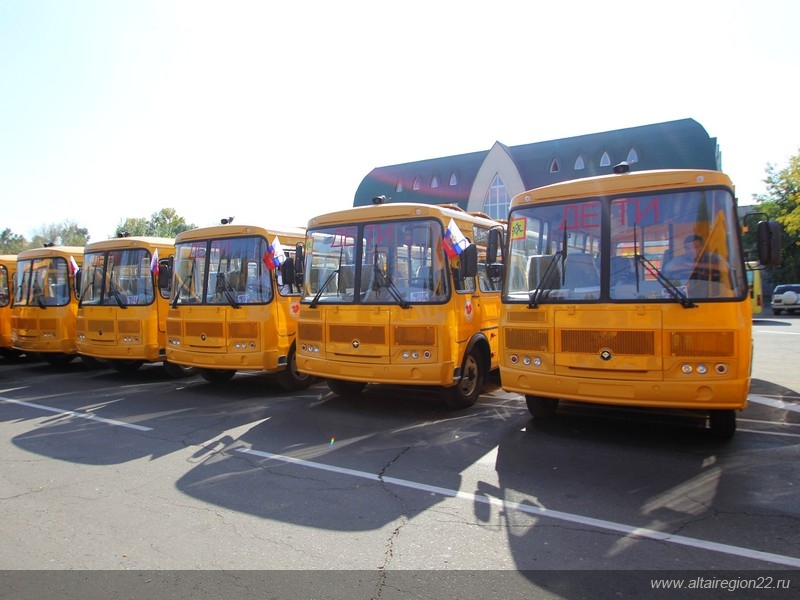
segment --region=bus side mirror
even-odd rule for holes
[[[474,277],[478,271],[478,256],[477,247],[474,243],[470,243],[462,252],[460,256],[460,275],[464,278]]]
[[[292,257],[288,257],[281,266],[281,276],[283,283],[291,285],[295,283],[297,277],[296,272],[294,259]]]
[[[172,281],[173,270],[172,267],[172,257],[159,261],[158,280],[158,287],[161,289],[170,289]]]
[[[492,264],[497,262],[498,250],[501,242],[500,233],[497,229],[491,229],[488,233],[487,241],[486,260],[487,265]]]
[[[75,273],[74,278],[74,292],[76,297],[80,297],[80,293],[82,278],[82,268],[78,268]]]
[[[759,221],[757,228],[757,246],[759,263],[766,266],[772,266],[781,264],[781,229],[780,224],[776,221]]]
[[[305,246],[304,242],[298,242],[295,247],[294,270],[295,277],[294,281],[297,286],[302,286],[303,282],[305,254],[304,250]]]

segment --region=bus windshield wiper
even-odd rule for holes
[[[554,272],[560,258],[562,264],[565,260],[566,256],[566,251],[559,251],[552,255],[551,259],[547,266],[543,275],[539,280],[536,287],[532,290],[529,291],[530,301],[527,308],[537,309],[544,292],[544,283],[550,280],[550,275]],[[562,273],[564,269],[562,265]]]
[[[123,309],[127,309],[128,308],[126,300],[122,296],[119,291],[113,283],[111,283],[109,290],[110,295],[113,297],[119,307]]]
[[[331,272],[319,289],[312,300],[310,304],[310,308],[316,308],[317,304],[318,304],[322,294],[328,285],[332,280],[334,276],[338,274],[340,270],[340,267]]]
[[[373,265],[376,276],[383,280],[384,284],[383,286],[388,289],[390,294],[395,300],[401,308],[406,309],[410,308],[410,304],[402,297],[402,294],[390,277],[380,269],[377,265]]]
[[[230,305],[235,309],[239,309],[240,306],[235,296],[235,291],[228,281],[224,273],[219,273],[217,283],[218,281],[218,285],[222,290]]]
[[[668,293],[672,299],[681,304],[683,308],[695,308],[698,306],[691,301],[685,293],[664,276],[660,270],[642,254],[636,253],[634,255],[637,264],[641,264],[644,269],[656,278],[656,279]],[[638,275],[637,277],[637,286],[638,284]]]
[[[191,295],[190,288],[194,272],[194,266],[192,266],[192,270],[190,272],[187,276],[185,280],[181,280],[181,285],[177,288],[175,293],[175,297],[172,303],[172,308],[175,308],[179,302],[181,296],[181,292],[185,291],[187,295]],[[180,276],[175,276],[179,279],[180,279]]]

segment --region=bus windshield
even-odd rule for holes
[[[65,306],[70,303],[71,296],[69,286],[69,267],[65,257],[50,257],[18,261],[14,294],[14,306]]]
[[[268,254],[268,241],[260,236],[196,240],[176,244],[176,253],[173,289],[173,304],[196,303],[238,307],[242,305],[267,303],[272,300],[273,292],[272,282],[266,262]]]
[[[738,239],[734,198],[726,189],[708,189],[617,197],[593,198],[565,203],[528,204],[512,210],[510,217],[510,239],[505,300],[537,304],[541,302],[687,302],[744,297],[747,287]]]
[[[146,305],[153,303],[155,299],[153,277],[150,270],[151,254],[149,250],[142,248],[89,252],[85,254],[79,299],[82,305],[113,305],[117,306]]]
[[[400,305],[422,303],[443,303],[449,295],[449,287],[445,269],[446,259],[442,246],[443,227],[438,220],[430,219],[404,220],[372,222],[327,227],[308,230],[306,241],[306,269],[308,274],[303,292],[303,301],[315,303],[395,303]]]

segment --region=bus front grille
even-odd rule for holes
[[[433,346],[437,345],[436,344],[435,327],[429,326],[400,326],[394,328],[394,339],[396,345]]]
[[[509,349],[525,351],[538,351],[543,352],[549,350],[549,334],[547,329],[520,328],[508,327],[505,331],[505,347]]]
[[[670,339],[670,351],[672,356],[679,357],[734,357],[735,336],[733,331],[694,331],[692,332],[672,332]]]
[[[299,322],[297,330],[297,339],[307,342],[323,342],[323,337],[322,333],[323,329],[322,324],[318,323],[309,323]]]
[[[656,332],[647,330],[641,331],[594,330],[564,329],[561,333],[561,352],[597,354],[602,350],[607,349],[616,355],[649,356],[655,356],[655,346]]]
[[[383,326],[343,325],[332,324],[329,329],[330,341],[336,343],[350,343],[355,339],[367,344],[386,344],[386,331]]]

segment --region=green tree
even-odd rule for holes
[[[28,247],[28,241],[22,236],[14,233],[9,229],[7,228],[0,233],[0,254],[10,254],[15,255]]]
[[[175,209],[169,208],[165,208],[152,214],[149,219],[141,218],[127,218],[118,225],[115,232],[116,237],[125,234],[139,236],[154,236],[172,238],[176,237],[180,233],[184,231],[196,228],[195,224],[187,224],[184,218],[177,215]]]
[[[769,164],[766,169],[767,177],[763,180],[767,185],[767,191],[763,194],[756,196],[757,208],[782,224],[782,256],[781,265],[771,268],[772,278],[775,284],[800,282],[800,148],[797,155],[790,157],[789,163],[785,168],[778,170],[775,165]]]
[[[68,220],[60,223],[44,225],[35,231],[32,239],[28,247],[34,248],[43,246],[49,243],[62,246],[85,246],[89,239],[89,234],[88,229],[80,227],[74,222]]]

